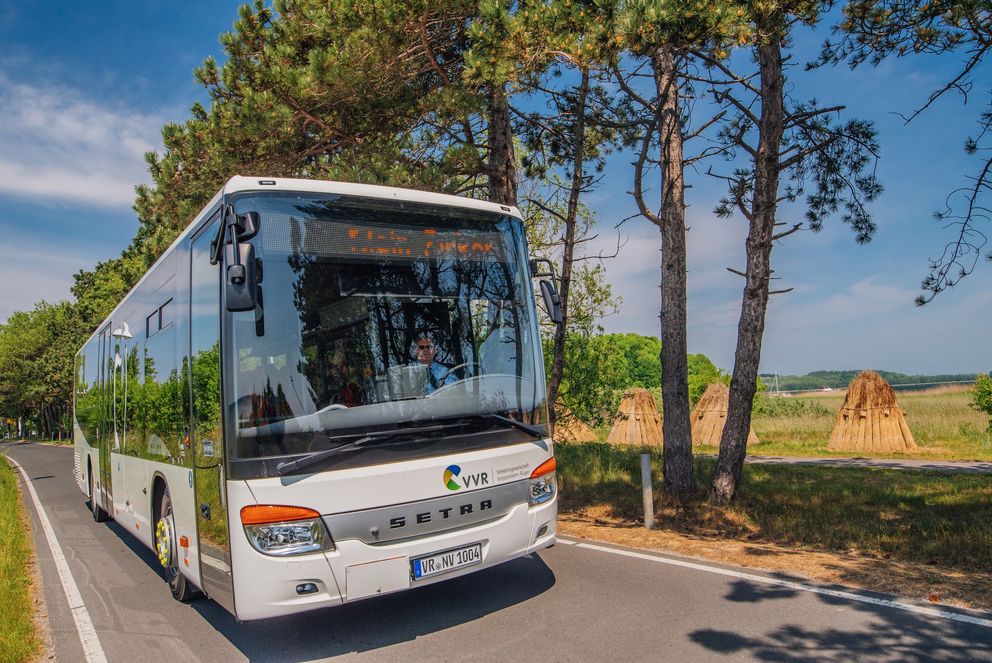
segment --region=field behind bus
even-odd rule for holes
[[[971,388],[955,386],[919,391],[897,391],[898,402],[905,411],[908,424],[920,449],[910,454],[885,453],[885,457],[956,460],[992,460],[992,435],[988,430],[989,417],[971,407]],[[753,426],[761,444],[748,452],[763,455],[842,456],[866,456],[867,452],[843,452],[827,451],[826,446],[845,396],[845,391],[806,393],[800,396],[768,398],[772,403],[772,413],[754,416]],[[811,406],[808,411],[794,414],[773,409],[791,401],[807,403]]]
[[[906,413],[906,420],[920,449],[912,453],[877,452],[844,452],[828,450],[827,445],[846,392],[842,390],[807,393],[790,397],[759,396],[751,424],[761,444],[749,446],[748,455],[826,457],[865,457],[954,460],[992,460],[992,433],[988,431],[989,417],[971,407],[971,387],[952,386],[919,391],[897,391],[898,402]],[[715,446],[695,446],[697,453],[715,454],[719,449]],[[609,431],[608,426],[597,431],[604,442]]]

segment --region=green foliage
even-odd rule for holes
[[[564,356],[564,373],[559,398],[565,409],[566,415],[572,415],[594,426],[609,422],[617,408],[624,389],[630,386],[630,367],[626,356],[615,351],[609,335],[588,336],[574,333],[566,336]],[[546,364],[550,363],[551,344],[549,339],[544,343]]]
[[[68,420],[72,402],[72,372],[74,351],[81,343],[77,312],[69,302],[50,304],[42,301],[31,311],[14,313],[0,329],[0,414],[13,418],[24,417],[29,429],[51,437],[68,434],[70,429]]]
[[[567,335],[565,349],[565,370],[560,397],[568,412],[595,427],[610,422],[616,411],[624,390],[634,387],[647,388],[653,392],[660,408],[661,370],[661,341],[657,338],[632,333],[624,334],[601,334],[589,336],[573,333]],[[728,382],[729,376],[719,369],[703,354],[689,355],[689,387],[692,400],[697,401],[709,384],[716,381]],[[546,362],[550,360],[550,342],[545,342]]]
[[[762,393],[755,396],[752,408],[752,414],[768,417],[776,417],[829,416],[834,413],[822,404],[809,400],[796,398],[774,397]]]
[[[560,263],[566,203],[560,194],[565,185],[556,175],[548,180],[559,193],[542,200],[541,184],[532,180],[523,183],[520,210],[524,221],[530,253],[534,257],[548,259],[554,264]],[[598,320],[619,310],[622,299],[614,294],[611,286],[606,280],[605,267],[599,262],[575,262],[572,267],[568,309],[568,332],[590,336],[601,332]],[[588,236],[595,223],[595,219],[590,210],[580,202],[577,209],[575,236],[580,239]],[[541,320],[543,333],[553,335],[555,327],[542,312]]]
[[[689,354],[688,359],[688,376],[689,396],[691,403],[696,403],[702,396],[708,386],[715,382],[723,382],[729,385],[730,375],[715,366],[709,358],[702,354]]]
[[[328,3],[315,0],[279,0],[272,8],[257,0],[241,7],[232,31],[220,37],[227,57],[222,66],[210,57],[194,73],[211,97],[209,108],[194,104],[190,120],[163,128],[164,155],[146,155],[154,185],[138,187],[136,206],[141,222],[134,246],[150,257],[158,256],[227,178],[236,173],[262,173],[272,176],[334,179],[454,192],[472,187],[484,168],[484,155],[475,139],[484,102],[474,87],[462,85],[463,52],[467,46],[467,19],[475,14],[474,0],[389,3],[367,0]]]
[[[976,409],[982,411],[990,417],[988,429],[992,433],[992,374],[987,375],[979,375],[973,388],[971,405]]]

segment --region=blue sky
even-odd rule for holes
[[[30,1],[0,4],[0,210],[0,321],[42,299],[53,301],[68,297],[73,273],[119,254],[134,234],[133,186],[149,180],[141,154],[159,149],[162,124],[187,118],[189,105],[206,97],[191,71],[208,55],[222,55],[217,36],[231,27],[239,2],[203,3],[129,2],[76,3]],[[892,113],[919,105],[956,64],[954,58],[907,58],[852,72],[843,67],[792,73],[793,92],[800,97],[814,96],[824,105],[847,104],[849,114],[875,121],[883,151],[878,173],[887,190],[872,208],[880,230],[869,246],[856,246],[851,231],[832,219],[820,234],[801,233],[775,247],[772,260],[781,287],[795,287],[792,293],[772,298],[762,356],[762,372],[799,373],[821,369],[879,368],[910,373],[974,372],[992,369],[988,329],[992,320],[992,265],[980,264],[975,274],[922,310],[912,304],[928,261],[950,237],[931,218],[949,192],[962,185],[977,164],[960,149],[987,97],[991,63],[976,75],[977,87],[967,106],[951,95],[908,126]],[[707,354],[725,370],[732,366],[741,284],[725,267],[743,268],[745,226],[740,218],[717,220],[711,211],[721,192],[718,182],[699,175],[690,180],[689,349]],[[646,220],[632,220],[622,225],[620,258],[606,262],[609,277],[625,302],[619,313],[604,320],[606,330],[658,334],[659,234]],[[613,156],[605,178],[587,202],[600,218],[600,240],[589,248],[594,252],[615,244],[614,224],[632,214],[630,154]],[[800,63],[813,55],[825,31],[798,34],[796,45]],[[796,210],[783,210],[782,221],[801,215]]]

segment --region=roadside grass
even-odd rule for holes
[[[31,547],[26,518],[22,510],[19,483],[14,470],[4,459],[0,461],[0,562],[0,613],[0,661],[18,662],[31,660],[40,653],[41,643],[35,627],[32,597],[32,580],[29,574],[28,563],[31,557]]]
[[[679,501],[664,493],[661,483],[661,448],[613,447],[600,443],[584,444],[560,444],[556,446],[562,511],[566,512],[605,507],[605,512],[615,518],[635,522],[642,518],[639,453],[651,453],[654,474],[657,528],[706,539],[730,539],[781,544],[798,548],[865,555],[885,559],[936,565],[963,571],[989,571],[992,567],[992,477],[980,474],[947,474],[921,471],[774,465],[746,465],[739,502],[723,508],[706,502],[707,483],[715,462],[713,458],[695,458],[697,493]]]

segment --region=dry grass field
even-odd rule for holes
[[[897,391],[898,402],[905,411],[908,424],[920,449],[912,453],[885,453],[875,457],[956,460],[992,460],[992,434],[987,429],[988,417],[970,406],[971,388],[954,386],[918,391]],[[827,451],[827,444],[845,396],[844,389],[830,392],[817,392],[788,397],[771,397],[765,401],[771,403],[770,412],[760,411],[753,416],[752,426],[761,444],[748,446],[748,453],[756,455],[819,456],[865,456],[866,452],[849,452]],[[707,454],[717,453],[718,447],[698,446],[697,452]],[[596,430],[600,441],[605,441],[609,426]]]

